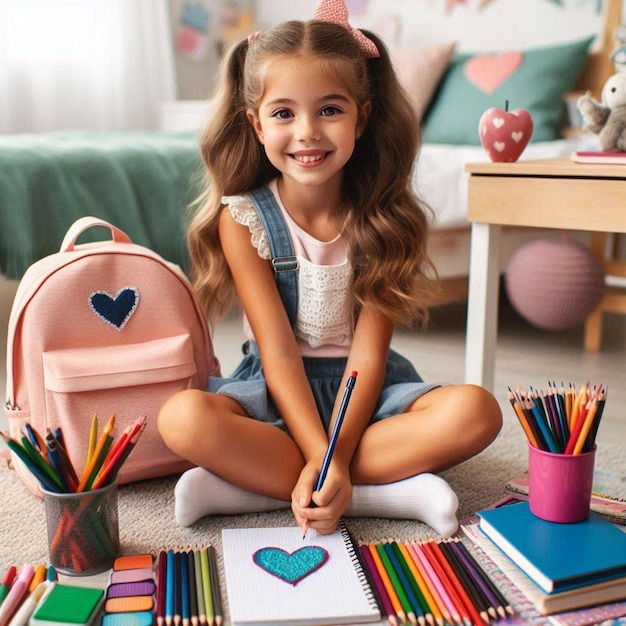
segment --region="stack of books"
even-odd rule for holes
[[[461,525],[465,534],[497,571],[509,580],[509,588],[514,587],[517,594],[521,593],[540,615],[549,616],[585,609],[572,623],[596,623],[626,615],[626,531],[592,510],[588,519],[582,522],[566,524],[545,521],[532,514],[527,501],[519,501],[477,512],[477,522]],[[568,621],[552,620],[556,623],[568,623]]]

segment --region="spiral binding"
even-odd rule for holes
[[[377,610],[382,615],[381,603],[377,596],[373,582],[370,576],[369,571],[362,559],[358,545],[352,534],[343,521],[341,521],[338,527],[342,535],[342,537],[348,549],[348,553],[357,574],[357,576],[369,603],[372,608]]]

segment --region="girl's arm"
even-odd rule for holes
[[[315,472],[315,468],[306,467],[296,488],[292,504],[295,516],[301,526],[314,528],[322,533],[333,532],[341,516],[351,502],[352,484],[350,473],[350,465],[360,439],[376,408],[384,381],[386,361],[393,331],[393,323],[380,313],[366,306],[361,312],[356,326],[352,345],[343,379],[334,407],[331,431],[339,408],[349,373],[356,369],[358,375],[340,432],[331,464],[322,489],[312,497],[318,508],[309,507],[317,474],[306,477],[306,471]]]
[[[302,357],[278,290],[269,261],[262,259],[252,244],[249,229],[235,221],[228,210],[223,210],[220,217],[219,230],[220,242],[233,279],[236,290],[252,329],[261,355],[267,385],[276,406],[307,463],[321,462],[327,448],[328,440],[319,416],[316,404],[305,373]]]

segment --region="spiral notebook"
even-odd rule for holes
[[[310,529],[305,540],[299,527],[228,529],[222,530],[222,544],[228,603],[232,626],[258,626],[285,624],[292,626],[339,624],[367,624],[381,621],[381,614],[367,575],[360,562],[358,548],[353,543],[346,527],[342,524],[332,535],[321,535]]]

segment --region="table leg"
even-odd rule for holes
[[[480,385],[493,392],[495,368],[495,352],[497,335],[500,264],[500,248],[501,226],[476,222],[472,223],[467,326],[465,353],[465,382]]]

